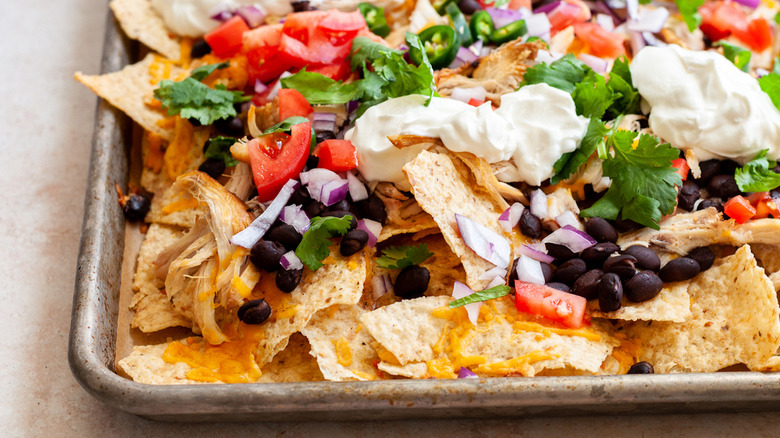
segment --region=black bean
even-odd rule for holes
[[[545,282],[548,282],[552,279],[554,271],[551,265],[547,263],[540,262],[541,269],[545,280]],[[515,272],[516,275],[516,270]],[[515,268],[516,269],[516,265]]]
[[[211,53],[212,50],[208,43],[204,40],[197,40],[193,45],[191,49],[190,57],[193,59],[200,58],[207,54]]]
[[[658,272],[660,268],[660,259],[656,253],[648,248],[640,245],[633,245],[622,251],[623,254],[630,255],[636,259],[635,266],[644,269]]]
[[[697,182],[700,186],[707,186],[713,177],[721,172],[721,161],[716,159],[708,160],[698,163],[701,171],[701,175]]]
[[[222,176],[225,170],[226,166],[222,159],[208,158],[199,166],[198,170],[209,175],[212,179],[217,179]]]
[[[598,285],[598,297],[600,310],[604,312],[616,311],[622,306],[623,288],[619,275],[612,273],[606,273],[601,278]]]
[[[349,202],[345,199],[342,200],[337,202],[327,207],[327,211],[348,211],[350,206]]]
[[[194,118],[187,118],[188,122],[194,127],[198,127],[202,126],[201,122],[198,119]]]
[[[721,162],[721,173],[730,175],[734,175],[736,169],[740,167],[740,164],[732,160],[725,160]]]
[[[519,226],[521,233],[531,238],[536,239],[541,237],[542,233],[542,227],[541,220],[530,212],[530,208],[525,208],[522,213],[519,222]]]
[[[697,205],[697,210],[703,210],[710,207],[714,207],[717,211],[722,212],[724,211],[724,205],[722,201],[718,201],[713,199],[705,199]]]
[[[545,285],[551,288],[566,292],[570,292],[571,288],[567,285],[562,283],[556,282],[549,282]]]
[[[596,264],[600,266],[610,255],[620,250],[619,248],[615,243],[609,242],[601,242],[603,243],[598,243],[582,251],[581,258],[589,264]]]
[[[659,277],[652,271],[647,270],[637,273],[635,276],[625,283],[625,295],[628,300],[634,302],[641,302],[649,300],[655,297],[660,292],[663,287],[663,283]]]
[[[284,246],[287,251],[295,250],[302,240],[302,235],[291,225],[283,223],[283,224],[277,226],[270,229],[265,236],[265,240],[277,242]]]
[[[358,210],[362,218],[369,219],[379,222],[384,225],[386,223],[387,215],[383,201],[379,197],[372,193],[367,199],[358,202]]]
[[[265,240],[259,240],[252,248],[250,252],[250,260],[258,269],[262,269],[269,272],[277,271],[280,267],[280,262],[281,258],[287,251],[283,245],[277,242]]]
[[[313,169],[318,167],[319,162],[319,158],[318,157],[313,155],[309,155],[307,159],[307,161],[305,167],[308,170]]]
[[[585,223],[585,231],[598,242],[609,242],[616,243],[618,236],[618,234],[614,227],[605,219],[598,217],[589,218]]]
[[[302,277],[303,269],[296,269],[286,270],[282,269],[277,272],[275,280],[276,285],[282,292],[287,293],[291,293],[298,286],[300,282]]]
[[[263,299],[255,299],[257,300],[252,300],[245,303],[238,309],[237,315],[240,321],[246,324],[256,325],[262,323],[270,317],[272,310],[269,304]]]
[[[601,269],[592,269],[581,276],[575,281],[572,289],[572,293],[583,297],[589,300],[598,297],[598,284],[604,273]]]
[[[700,195],[700,190],[698,185],[694,181],[686,180],[680,189],[678,196],[678,207],[684,210],[689,211],[693,211],[695,202],[699,199]]]
[[[636,270],[635,266],[637,259],[631,255],[624,254],[608,258],[604,263],[603,267],[604,273],[616,273],[623,281],[627,281],[630,279],[636,274]]]
[[[713,177],[708,186],[708,191],[711,197],[719,197],[723,199],[727,199],[739,195],[741,192],[734,178],[733,174],[721,174]]]
[[[318,130],[320,131],[316,131],[315,139],[318,144],[326,140],[335,139],[336,137],[335,133],[331,131],[330,131]]]
[[[478,1],[474,0],[460,0],[458,3],[458,7],[464,15],[472,15],[476,12],[482,9],[482,8]]]
[[[357,228],[357,220],[354,215],[352,215],[349,211],[337,210],[335,211],[326,211],[321,213],[321,217],[335,217],[342,218],[348,215],[351,218],[349,231],[353,230]]]
[[[713,264],[715,260],[715,255],[713,251],[708,247],[699,247],[689,252],[686,257],[690,258],[698,262],[700,268],[700,272],[708,270]]]
[[[364,248],[368,241],[369,236],[367,232],[359,229],[349,231],[342,239],[340,245],[340,253],[344,256],[351,256]]]
[[[695,277],[700,271],[699,263],[694,259],[686,257],[680,257],[669,262],[659,271],[659,276],[663,282],[684,281]]]
[[[620,232],[627,232],[639,229],[643,227],[642,225],[632,220],[628,219],[619,218],[612,221],[615,228]]]
[[[300,186],[295,190],[291,196],[289,202],[288,200],[288,205],[292,205],[294,204],[301,205],[305,204],[311,200],[308,190],[302,186]]]
[[[643,361],[635,364],[631,366],[627,373],[628,374],[653,374],[654,370],[653,366],[647,362]]]
[[[567,247],[563,245],[551,243],[546,243],[545,247],[547,250],[548,255],[554,257],[558,263],[577,257],[577,254],[573,252]]]
[[[430,274],[428,269],[417,265],[413,265],[405,268],[400,272],[395,281],[394,290],[395,295],[405,299],[410,299],[422,297],[428,286],[430,279]]]
[[[293,12],[303,12],[312,10],[312,7],[310,5],[310,1],[308,0],[297,0],[290,3],[293,10]]]
[[[131,194],[124,205],[123,212],[128,221],[140,221],[144,219],[150,208],[150,200],[145,194]]]
[[[585,261],[578,258],[573,258],[560,265],[553,275],[553,281],[563,283],[569,285],[573,285],[576,280],[587,271],[587,267]]]
[[[510,287],[514,287],[515,282],[518,278],[517,273],[517,265],[519,261],[519,257],[513,260],[510,270],[507,277],[507,283]]]
[[[219,119],[214,122],[214,127],[221,133],[234,137],[242,137],[245,135],[244,124],[241,118],[236,116],[225,119]]]
[[[313,201],[304,206],[303,210],[307,215],[310,218],[321,215],[323,211],[325,211],[326,207],[324,204],[318,201]]]

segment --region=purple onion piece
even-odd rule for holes
[[[558,7],[561,3],[564,3],[561,1],[556,1],[539,7],[532,12],[537,13],[548,13],[552,11]]]
[[[506,277],[507,271],[500,267],[497,266],[481,274],[478,278],[480,280],[493,280],[496,278],[502,279]],[[489,288],[493,286],[488,286]]]
[[[547,215],[547,196],[541,189],[537,189],[531,193],[530,207],[531,213],[541,219],[545,218]]]
[[[464,47],[460,47],[455,58],[448,68],[454,69],[460,67],[461,65],[471,63],[478,60],[478,56],[468,49]]]
[[[368,219],[362,219],[358,220],[358,224],[357,229],[365,230],[368,235],[368,240],[367,244],[371,247],[375,247],[378,241],[382,228],[382,223]]]
[[[650,9],[643,10],[641,14],[635,19],[627,22],[627,29],[634,31],[657,33],[661,31],[670,14],[666,8],[658,8],[650,10]]]
[[[544,275],[539,261],[524,255],[520,255],[516,269],[517,276],[518,280],[534,284],[545,285],[545,280]]]
[[[349,193],[352,200],[355,202],[367,199],[368,197],[368,193],[366,187],[357,177],[352,171],[346,173],[347,178]]]
[[[638,0],[625,0],[625,4],[626,10],[630,19],[636,19],[638,15],[638,12],[639,4]]]
[[[303,264],[302,262],[295,253],[295,252],[291,250],[284,254],[280,260],[280,263],[283,269],[288,270],[298,270],[303,268]]]
[[[228,10],[224,10],[216,13],[210,16],[210,18],[217,21],[224,22],[228,20],[234,16],[234,14]]]
[[[525,208],[522,204],[516,202],[508,208],[499,216],[498,221],[504,230],[509,234],[518,223],[520,218]]]
[[[586,233],[568,225],[567,225],[550,234],[541,241],[546,244],[551,243],[565,246],[574,253],[578,253],[596,243],[594,239]]]
[[[302,182],[307,188],[307,190],[312,198],[320,202],[322,187],[327,183],[331,181],[340,181],[341,179],[338,174],[327,169],[321,168],[316,168],[305,172],[301,172],[300,177]]]
[[[279,216],[282,210],[289,200],[299,182],[290,178],[282,188],[279,193],[262,214],[253,221],[247,228],[232,236],[230,240],[232,244],[251,249],[254,244],[262,238]]]
[[[751,8],[754,9],[758,7],[760,3],[760,0],[734,0],[734,1],[743,5]]]
[[[372,288],[372,298],[378,299],[389,292],[393,292],[393,287],[392,282],[387,274],[373,275],[371,282]]]
[[[649,32],[642,32],[642,36],[645,41],[648,45],[660,47],[664,47],[668,44],[664,42],[657,38],[653,33]]]
[[[258,80],[255,81],[254,87],[254,91],[256,94],[260,94],[264,93],[269,90],[268,86],[258,79]]]
[[[292,226],[298,233],[303,234],[307,231],[310,225],[310,219],[302,209],[300,205],[290,205],[284,207],[280,216],[280,220],[285,223]]]
[[[499,29],[518,20],[525,18],[527,14],[519,10],[507,9],[501,9],[493,7],[488,7],[484,9],[492,18],[495,28]]]
[[[560,227],[570,226],[579,230],[582,226],[576,214],[568,210],[563,213],[555,218],[557,222]]]
[[[471,371],[467,368],[463,367],[461,367],[458,373],[458,379],[478,378],[478,375]]]
[[[252,5],[248,5],[246,6],[242,6],[236,9],[235,13],[243,18],[250,28],[255,28],[259,26],[264,23],[266,15],[263,11]]]
[[[326,206],[330,206],[346,198],[348,191],[348,181],[340,179],[338,180],[325,183],[322,187],[319,201],[323,203]]]
[[[542,13],[534,14],[526,18],[526,24],[529,37],[530,36],[543,37],[549,34],[551,29],[551,24],[546,14]]]
[[[349,101],[347,105],[347,113],[352,112],[357,110],[359,105],[359,101],[355,100],[351,101]]]
[[[522,245],[518,248],[518,252],[522,255],[529,257],[540,262],[547,263],[552,263],[555,258],[545,253],[533,248],[528,245]]]
[[[312,126],[315,132],[335,132],[336,128],[336,123],[334,119],[333,121],[327,120],[316,120],[316,119],[312,122]]]
[[[603,74],[607,72],[609,66],[609,62],[601,58],[591,55],[584,53],[582,53],[577,56],[581,61],[593,69],[596,73]]]
[[[608,14],[598,13],[596,16],[596,23],[600,25],[603,28],[608,31],[613,31],[615,26],[615,22],[612,16]]]
[[[635,57],[637,53],[647,45],[642,33],[635,31],[628,31],[629,40],[633,54]]]
[[[455,213],[455,218],[460,234],[463,239],[465,244],[481,257],[497,266],[503,267],[507,267],[510,261],[511,249],[509,243],[504,237],[482,225],[462,215]]]
[[[483,47],[483,40],[479,39],[470,46],[468,48],[475,56],[479,57],[481,50]]]
[[[453,287],[452,296],[456,300],[475,293],[473,290],[466,285],[456,280]],[[474,325],[476,325],[479,313],[479,310],[483,302],[476,302],[474,303],[469,303],[464,306],[467,312],[468,317],[470,321]]]
[[[467,88],[463,87],[454,87],[451,93],[450,98],[461,101],[467,103],[472,99],[480,100],[484,102],[486,98],[487,92],[484,87],[480,86],[475,87],[471,87]]]

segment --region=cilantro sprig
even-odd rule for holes
[[[768,160],[766,156],[768,151],[766,148],[758,154],[754,159],[735,171],[735,180],[740,190],[744,192],[762,192],[771,190],[780,187],[780,174],[776,173],[773,169],[777,164],[775,160]]]
[[[217,136],[209,139],[206,145],[204,156],[208,159],[215,159],[223,161],[226,167],[231,167],[236,166],[239,162],[231,155],[230,148],[236,141],[236,139],[232,137]]]
[[[776,73],[771,73],[758,79],[759,85],[762,90],[770,97],[774,106],[780,110],[780,74]]]
[[[674,0],[680,13],[690,32],[692,32],[702,23],[702,18],[697,9],[705,3],[705,0]]]
[[[502,297],[508,295],[512,289],[506,285],[498,285],[491,288],[471,294],[456,300],[450,302],[448,306],[451,308],[457,308],[472,303],[485,301]]]
[[[421,244],[417,246],[391,246],[383,250],[382,255],[376,262],[379,267],[387,269],[401,269],[421,263],[433,255],[428,249],[426,244]]]
[[[216,120],[234,117],[237,113],[233,105],[251,99],[236,91],[228,91],[224,85],[218,84],[212,89],[201,81],[218,69],[228,68],[229,62],[221,63],[202,66],[194,70],[189,77],[179,82],[168,80],[161,80],[158,88],[154,90],[154,97],[162,103],[162,107],[166,109],[169,116],[178,115],[184,118],[197,120],[203,125],[210,125]]]
[[[353,216],[347,215],[341,218],[333,217],[316,217],[312,218],[309,229],[305,232],[301,241],[295,251],[295,253],[308,268],[313,271],[323,266],[322,262],[330,253],[330,238],[343,235],[347,233]]]
[[[751,59],[752,53],[750,50],[721,41],[716,44],[723,47],[725,57],[731,61],[735,66],[744,72],[749,72],[749,63]]]

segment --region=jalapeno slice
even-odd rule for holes
[[[490,38],[492,42],[498,45],[518,38],[527,33],[527,27],[525,21],[521,19],[493,31]]]
[[[431,4],[439,15],[443,15],[445,12],[446,8],[449,4],[453,4],[456,0],[432,0]]]
[[[460,44],[458,37],[455,31],[452,27],[445,25],[436,25],[423,30],[418,35],[431,65],[435,69],[439,69],[444,68],[451,64],[457,54]],[[422,61],[422,57],[419,51],[415,50],[410,50],[410,59],[418,66]]]
[[[451,25],[457,32],[461,45],[465,47],[471,45],[474,41],[466,20],[463,14],[456,4],[452,3],[447,5],[446,10],[447,14],[449,17]]]
[[[386,20],[383,8],[372,5],[372,4],[363,2],[358,5],[359,10],[363,16],[371,32],[381,37],[387,36],[391,30]]]
[[[490,42],[492,33],[494,32],[495,28],[492,18],[487,11],[481,10],[472,15],[469,25],[472,35],[474,39],[480,39],[486,42]]]

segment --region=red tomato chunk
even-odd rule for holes
[[[515,285],[515,303],[518,311],[540,316],[572,328],[579,328],[586,325],[585,314],[586,301],[584,297],[557,290],[544,285],[540,285],[516,280]]]

